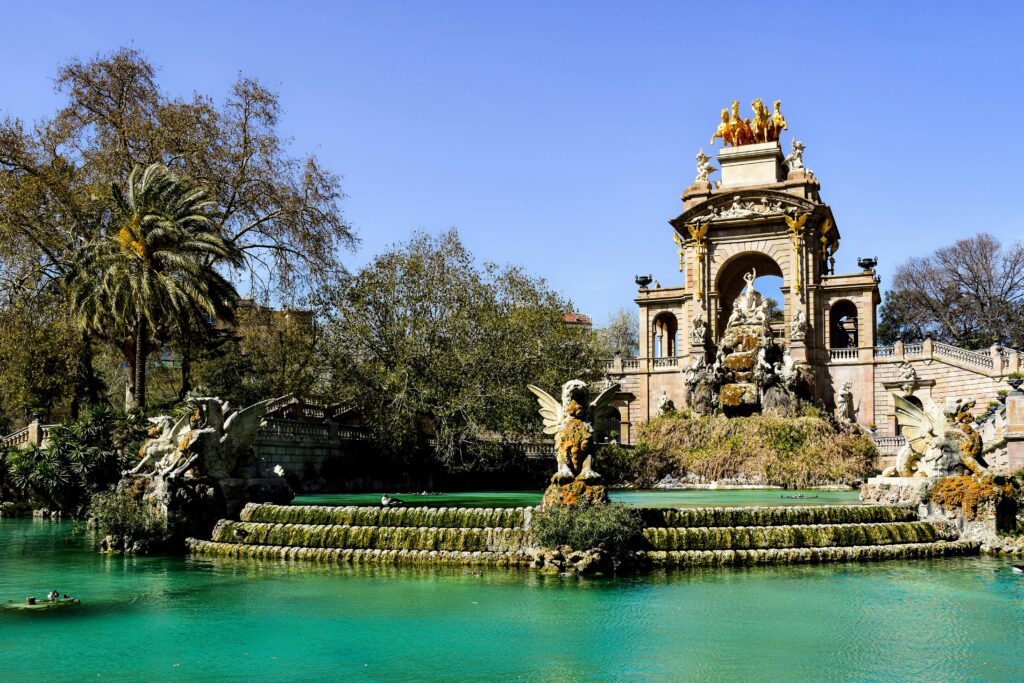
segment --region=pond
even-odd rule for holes
[[[83,606],[41,615],[0,611],[0,667],[4,680],[173,680],[250,681],[272,680],[435,681],[896,680],[1024,681],[1024,578],[1009,571],[1010,561],[985,558],[674,572],[615,579],[544,576],[524,571],[488,571],[478,578],[459,569],[367,568],[169,558],[104,557],[92,552],[89,537],[67,523],[0,519],[0,601],[43,595],[52,588],[81,597]]]
[[[858,491],[806,491],[770,489],[744,489],[740,490],[620,490],[610,491],[610,497],[613,502],[642,507],[730,506],[860,504]],[[424,495],[413,493],[392,493],[409,506],[446,507],[515,507],[540,505],[542,493],[537,491],[476,491]],[[352,493],[348,494],[312,494],[297,496],[293,503],[309,505],[380,505],[381,493]]]

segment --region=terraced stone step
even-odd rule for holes
[[[187,543],[190,552],[196,556],[257,559],[318,561],[322,562],[366,564],[470,565],[474,566],[509,567],[529,565],[532,558],[523,551],[473,551],[397,550],[335,548],[316,548],[288,546],[257,545],[188,539]]]
[[[928,542],[950,539],[933,524],[924,522],[828,524],[808,525],[715,527],[646,528],[643,535],[655,550],[671,551],[682,550],[736,550],[747,549],[885,545]]]
[[[649,562],[656,567],[744,566],[751,565],[895,560],[900,559],[914,559],[979,554],[979,543],[963,541],[937,541],[929,543],[917,543],[886,545],[742,550],[721,550],[649,551],[644,554]]]
[[[214,529],[212,536],[213,542],[272,546],[338,549],[469,551],[500,551],[521,549],[527,545],[527,532],[521,529],[501,528],[401,527],[295,524],[279,524],[256,522],[236,522],[221,520]]]
[[[401,507],[391,508],[364,506],[290,506],[249,503],[240,513],[240,520],[252,522],[390,527],[514,528],[522,527],[531,508],[456,508]]]
[[[739,527],[791,525],[908,522],[917,520],[916,510],[906,506],[840,505],[824,506],[788,506],[679,508],[667,509],[641,508],[641,514],[646,527]]]

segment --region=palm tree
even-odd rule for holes
[[[133,168],[123,187],[114,183],[99,235],[80,247],[67,281],[72,311],[83,328],[119,346],[130,372],[127,406],[146,406],[146,361],[155,339],[165,339],[171,329],[186,332],[191,320],[232,320],[237,294],[232,284],[216,270],[215,264],[242,265],[242,252],[223,238],[216,225],[215,204],[203,189],[159,164]]]

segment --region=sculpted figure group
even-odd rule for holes
[[[731,116],[728,108],[721,111],[721,122],[711,139],[711,143],[720,138],[724,145],[739,146],[750,144],[771,142],[779,140],[782,130],[788,130],[788,125],[780,109],[781,101],[776,99],[772,113],[759,97],[752,102],[753,118],[742,119],[739,113],[739,100],[733,101],[731,107]]]

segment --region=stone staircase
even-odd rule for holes
[[[188,539],[191,553],[202,556],[381,564],[450,564],[508,567],[529,565],[533,558],[529,529],[533,508],[409,508],[248,505],[241,512],[240,521],[220,520],[209,540]],[[951,528],[919,521],[912,508],[889,506],[795,506],[785,507],[641,509],[644,525],[643,538],[637,538],[638,559],[662,567],[712,566],[921,558],[978,553],[978,544],[959,541]]]

